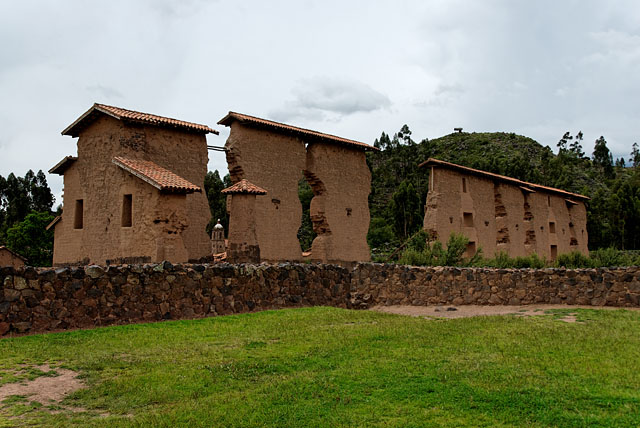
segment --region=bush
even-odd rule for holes
[[[590,257],[592,260],[594,267],[624,266],[628,266],[636,264],[632,256],[614,248],[609,248],[596,250],[590,253]]]
[[[593,267],[594,265],[593,261],[587,256],[578,251],[572,251],[572,252],[559,255],[555,262],[555,267],[578,268],[586,268]]]
[[[459,266],[470,262],[464,260],[463,256],[468,243],[468,239],[462,235],[452,233],[447,243],[447,250],[444,249],[441,242],[435,241],[430,244],[426,242],[427,233],[420,233],[411,239],[406,248],[399,258],[398,263],[402,264],[418,266]],[[481,256],[480,250],[478,255]]]

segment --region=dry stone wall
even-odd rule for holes
[[[359,309],[365,309],[375,305],[405,304],[409,305],[468,304],[491,305],[522,305],[536,303],[572,304],[600,306],[640,307],[640,267],[577,270],[555,269],[531,270],[527,269],[427,268],[366,263],[357,265],[352,269],[326,264],[247,264],[175,265],[165,262],[159,264],[75,267],[71,268],[0,268],[0,336],[139,322],[196,318],[277,308],[322,305]]]

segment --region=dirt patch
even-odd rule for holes
[[[71,370],[58,368],[52,369],[49,365],[46,364],[34,367],[45,373],[45,375],[32,380],[25,380],[18,383],[11,383],[0,386],[0,403],[11,396],[24,396],[30,401],[34,401],[45,405],[54,403],[58,403],[69,394],[84,387],[84,383],[77,378],[78,373]]]
[[[416,306],[394,305],[392,306],[377,306],[370,309],[372,310],[387,313],[419,317],[447,318],[449,319],[482,316],[507,315],[512,314],[522,316],[526,316],[545,315],[545,311],[553,309],[577,309],[575,308],[612,310],[621,308],[616,307],[552,305],[494,306],[482,306],[472,305],[454,306],[450,305],[442,306]],[[562,321],[571,323],[576,321],[576,314],[572,313],[558,319]],[[623,308],[627,310],[640,310],[640,308]]]

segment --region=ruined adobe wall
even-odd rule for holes
[[[314,240],[312,246],[312,260],[324,262],[357,261],[370,261],[370,251],[366,239],[370,221],[368,198],[370,191],[371,174],[367,165],[364,151],[351,149],[333,144],[313,143],[307,147],[307,157],[305,175],[314,192],[314,196],[311,201],[310,214],[314,229],[318,235]]]
[[[77,263],[104,263],[109,260],[116,261],[126,260],[149,261],[169,260],[181,262],[209,255],[209,240],[205,230],[210,214],[204,193],[189,195],[163,195],[153,187],[113,164],[112,159],[116,156],[151,160],[202,187],[206,170],[206,141],[203,136],[139,126],[129,126],[109,117],[101,117],[81,133],[78,142],[78,159],[64,174],[64,207],[62,219],[55,227],[54,250],[54,264]],[[124,194],[133,194],[132,227],[122,227],[121,219]],[[84,200],[83,229],[74,229],[75,202],[78,198]],[[204,159],[200,145],[204,148]],[[204,160],[204,172],[201,164]]]
[[[243,194],[231,194],[231,201],[233,205],[233,216],[230,217],[228,238],[229,246],[227,250],[227,261],[231,263],[260,263],[261,256],[256,233],[256,216],[255,212],[256,202],[256,198],[262,198],[266,197],[265,195]]]
[[[242,179],[246,179],[267,191],[267,195],[257,198],[255,210],[256,216],[256,232],[262,260],[270,261],[294,261],[301,260],[301,250],[297,235],[301,224],[302,210],[298,195],[298,183],[303,177],[302,172],[305,168],[306,155],[304,143],[296,138],[263,130],[244,126],[238,122],[231,124],[231,131],[225,146],[227,150],[227,161],[231,179],[235,183]],[[232,202],[230,209],[231,217],[236,215]]]
[[[334,265],[319,264],[235,265],[173,265],[166,263],[156,264],[74,268],[0,268],[0,335],[43,332],[56,330],[174,319],[196,318],[277,308],[322,305],[359,309],[365,309],[377,305],[522,305],[538,303],[603,306],[640,307],[640,267],[589,269],[502,269],[435,267],[418,267],[364,263],[351,270]]]
[[[182,232],[189,260],[196,260],[211,254],[210,239],[206,232],[206,227],[211,217],[210,211],[203,183],[207,173],[208,155],[206,135],[168,129],[145,126],[145,131],[148,143],[147,153],[148,159],[186,179],[201,188],[203,192],[197,192],[186,195],[187,228]]]
[[[586,209],[584,203],[580,202],[576,205],[568,205],[563,197],[551,192],[537,191],[532,193],[523,190],[516,186],[443,168],[432,168],[423,228],[445,243],[452,232],[461,233],[468,237],[472,244],[468,256],[481,247],[485,256],[492,257],[495,253],[503,251],[513,257],[530,255],[534,253],[549,260],[555,258],[551,252],[551,246],[556,244],[556,256],[576,250],[587,254]],[[550,223],[554,223],[555,233],[551,232]]]

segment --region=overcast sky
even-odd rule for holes
[[[603,134],[615,156],[628,157],[632,144],[640,139],[640,1],[539,0],[341,1],[203,1],[194,0],[56,1],[0,0],[0,175],[50,168],[64,156],[75,154],[77,140],[59,133],[96,102],[207,124],[222,131],[220,136],[208,135],[208,144],[223,145],[228,132],[216,124],[230,109],[371,143],[383,131],[393,134],[406,122],[417,140],[442,136],[461,126],[468,132],[503,131],[529,136],[552,148],[565,131],[585,133],[585,151],[591,154],[594,140]],[[209,168],[227,171],[223,152],[210,152]],[[63,180],[57,175],[48,175],[49,183],[59,200]]]

